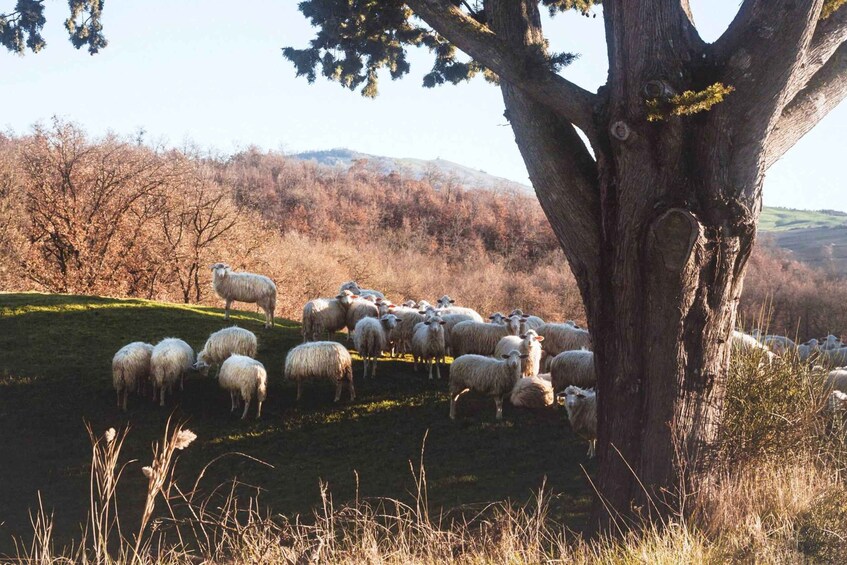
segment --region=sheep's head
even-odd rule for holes
[[[415,308],[418,306],[415,300],[408,300],[404,302],[403,301],[402,306],[411,308]]]
[[[527,342],[531,345],[533,341],[541,343],[545,339],[543,336],[539,336],[535,330],[530,329],[519,336],[522,339]]]
[[[376,303],[377,299],[376,295],[372,295],[368,294],[370,295],[362,295],[363,299],[372,303]]]
[[[441,308],[445,308],[450,306],[450,305],[455,303],[455,300],[451,299],[448,295],[443,295],[437,302],[437,306]]]
[[[422,309],[433,308],[431,304],[427,301],[426,300],[422,300],[417,303],[417,308]]]
[[[571,385],[566,388],[564,392],[560,394],[557,398],[558,403],[565,406],[569,413],[581,405],[593,399],[596,393],[593,389],[584,389]]]
[[[511,316],[515,315],[519,316],[523,316],[523,311],[520,309],[514,309],[509,315]]]
[[[490,323],[505,325],[506,318],[501,312],[496,312],[489,316]]]
[[[828,399],[828,405],[831,412],[834,413],[847,411],[847,394],[838,390],[832,390]]]
[[[382,322],[383,326],[386,330],[390,330],[395,328],[397,323],[398,318],[393,314],[385,314],[380,317],[380,321]]]
[[[346,290],[350,291],[353,293],[359,293],[360,289],[359,285],[354,281],[349,281],[342,284],[340,288],[339,292],[342,292]]]
[[[224,277],[229,273],[230,269],[229,265],[220,262],[215,264],[210,267],[212,271],[214,276],[219,277]]]
[[[335,298],[344,306],[350,306],[355,299],[359,298],[359,296],[350,291],[345,289],[340,292]]]
[[[208,376],[210,365],[206,357],[205,352],[202,351],[198,354],[196,362],[192,366],[193,369],[198,371],[204,376]]]
[[[513,315],[506,318],[506,324],[511,335],[519,335],[521,332],[521,323],[525,321],[521,316]]]
[[[514,369],[519,369],[521,365],[521,359],[528,359],[528,354],[521,354],[519,350],[513,348],[509,353],[501,355],[501,358],[505,360],[508,366]]]

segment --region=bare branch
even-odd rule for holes
[[[766,144],[766,168],[774,163],[816,125],[847,96],[847,43],[841,45],[835,53],[810,81],[784,109]]]
[[[592,118],[595,95],[558,75],[550,69],[540,69],[531,53],[514,50],[487,27],[470,18],[450,2],[443,0],[408,0],[407,3],[417,15],[436,31],[461,50],[498,75],[500,79],[519,88],[581,129],[591,138],[594,129]]]

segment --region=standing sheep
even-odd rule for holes
[[[303,380],[329,379],[336,384],[335,402],[339,401],[344,383],[348,384],[350,392],[350,401],[355,400],[355,392],[353,380],[352,359],[346,348],[337,342],[327,341],[318,341],[301,344],[291,349],[286,356],[284,374],[286,379],[297,381],[297,401],[302,397],[302,384]]]
[[[561,324],[553,323],[545,323],[536,329],[537,333],[545,338],[544,348],[550,356],[554,356],[564,351],[586,349],[591,350],[592,346],[591,337],[588,331],[583,329],[578,328],[570,323]]]
[[[384,299],[385,297],[382,292],[370,289],[364,289],[360,288],[358,284],[354,281],[348,281],[341,285],[339,293],[346,290],[350,291],[355,294],[362,296],[373,296],[376,298],[380,298]]]
[[[450,404],[450,418],[455,420],[455,406],[460,396],[471,390],[493,398],[496,404],[496,419],[502,420],[502,411],[503,397],[512,391],[516,383],[521,377],[521,359],[527,357],[516,350],[512,350],[509,354],[503,355],[501,360],[479,355],[466,355],[455,360],[450,368],[449,392],[451,397]]]
[[[584,389],[574,386],[568,386],[564,392],[564,398],[560,397],[559,403],[564,404],[573,430],[577,434],[583,437],[589,441],[588,457],[593,458],[595,454],[597,431],[597,403],[596,392],[592,389]]]
[[[183,390],[184,376],[192,367],[194,363],[194,351],[185,341],[175,338],[165,338],[153,348],[151,356],[151,372],[154,389],[154,400],[158,390],[160,395],[160,406],[165,406],[165,392],[173,390],[173,386],[178,380],[180,384],[180,390]]]
[[[302,317],[303,342],[316,341],[323,334],[329,334],[340,330],[346,326],[347,318],[347,309],[358,296],[347,290],[343,290],[333,299],[319,298],[308,301],[304,306]]]
[[[520,378],[515,384],[510,395],[510,400],[513,406],[529,408],[541,408],[552,405],[554,401],[554,392],[552,386],[549,381],[539,376],[533,376]]]
[[[396,326],[397,318],[392,314],[386,314],[378,319],[367,317],[359,321],[355,327],[353,338],[356,351],[362,356],[364,366],[363,377],[367,377],[369,362],[371,367],[371,377],[375,377],[377,360],[388,347],[388,334]]]
[[[530,330],[519,336],[504,336],[498,343],[494,351],[494,357],[498,358],[514,349],[518,350],[523,354],[527,354],[528,358],[522,361],[522,375],[525,377],[533,377],[538,375],[540,366],[542,348],[540,343],[544,340],[544,336],[539,336],[534,330]]]
[[[847,393],[847,368],[836,368],[828,373],[824,380],[824,389],[827,394],[834,390],[835,390]]]
[[[522,317],[520,333],[526,333],[527,330],[536,330],[546,322],[541,318],[533,315],[525,315],[521,309],[514,309],[510,315],[517,315]]]
[[[247,272],[237,273],[232,272],[229,266],[224,263],[217,263],[211,267],[213,274],[213,287],[216,293],[226,301],[225,308],[225,319],[229,320],[229,310],[232,302],[236,301],[248,303],[255,303],[264,311],[266,320],[265,327],[274,327],[274,312],[276,303],[277,291],[275,283],[266,276]]]
[[[416,326],[413,334],[411,343],[412,347],[412,353],[416,360],[419,358],[429,365],[429,380],[432,380],[432,366],[435,365],[437,373],[438,379],[441,380],[439,361],[445,357],[446,353],[446,347],[443,327],[445,323],[438,315],[421,323]]]
[[[477,312],[471,308],[456,306],[453,304],[456,302],[447,295],[443,295],[436,303],[437,308],[442,315],[453,314],[463,314],[467,316],[472,320],[478,322],[483,322],[482,316]]]
[[[568,386],[576,386],[582,388],[588,388],[596,385],[596,377],[594,365],[594,352],[583,350],[577,351],[564,351],[555,356],[550,362],[550,369],[551,381],[556,392],[564,391]]]
[[[762,344],[753,336],[737,330],[733,330],[730,340],[734,352],[739,352],[743,354],[748,354],[753,353],[764,356],[761,361],[771,362],[775,357],[768,347]]]
[[[234,326],[225,328],[211,334],[205,343],[204,347],[198,354],[193,369],[200,371],[202,375],[207,376],[211,365],[221,365],[232,353],[254,358],[257,352],[257,336],[248,330]]]
[[[241,419],[245,420],[251,400],[255,397],[257,402],[256,419],[260,418],[262,405],[266,398],[267,382],[267,373],[262,363],[250,357],[238,354],[232,354],[221,366],[218,376],[218,380],[220,387],[230,392],[231,400],[231,413],[239,406],[240,401],[244,400],[244,408]]]
[[[468,321],[457,323],[451,331],[451,351],[454,357],[458,357],[467,354],[492,355],[500,339],[508,335],[519,335],[520,317],[516,316],[506,318],[507,326],[496,323],[483,323]]]
[[[375,318],[380,318],[379,309],[376,304],[361,298],[354,298],[352,302],[347,306],[346,313],[346,326],[348,330],[348,342],[352,341],[352,337],[357,323],[364,318],[368,317]]]
[[[389,333],[389,341],[394,344],[395,350],[400,353],[411,353],[411,342],[415,326],[419,323],[425,321],[425,316],[416,310],[401,307],[397,307],[389,311],[398,317],[398,322],[394,329]]]
[[[843,348],[825,350],[819,351],[818,361],[832,367],[841,367],[847,365],[847,347],[841,347]]]
[[[126,345],[116,352],[112,361],[113,384],[117,394],[117,404],[125,413],[127,409],[127,398],[130,390],[140,393],[143,391],[146,382],[150,381],[150,364],[153,345],[142,342],[133,342]]]

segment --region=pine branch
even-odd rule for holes
[[[770,167],[816,125],[847,96],[847,43],[843,43],[807,84],[784,109],[766,144],[766,167]]]
[[[498,75],[500,79],[513,85],[526,92],[539,102],[547,106],[591,136],[594,129],[592,118],[595,95],[558,75],[537,61],[537,53],[514,51],[487,27],[480,24],[447,0],[408,0],[407,3],[418,16],[437,32],[472,58]]]

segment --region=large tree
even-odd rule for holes
[[[611,513],[630,516],[640,507],[649,512],[656,498],[675,508],[680,488],[708,485],[710,451],[720,419],[730,354],[729,341],[762,203],[762,184],[766,170],[847,95],[847,11],[842,0],[745,0],[725,33],[712,44],[699,37],[687,0],[606,0],[599,9],[597,0],[305,0],[298,6],[319,32],[306,49],[285,48],[284,53],[311,82],[319,73],[373,97],[381,68],[397,79],[410,70],[405,51],[412,46],[426,46],[435,53],[435,64],[424,80],[424,86],[460,81],[480,71],[500,85],[506,112],[537,195],[578,281],[595,347],[599,405],[599,468],[595,482],[604,501],[595,505],[595,519],[602,524]],[[594,94],[566,79],[558,70],[572,56],[549,53],[539,3],[552,12],[574,8],[588,14],[603,9],[609,66],[608,82]]]

